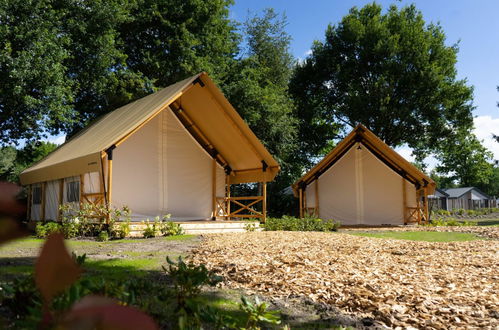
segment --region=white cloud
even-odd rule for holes
[[[50,135],[45,141],[57,144],[58,145],[65,143],[66,135],[62,135],[54,136]]]
[[[312,49],[307,50],[304,54],[304,55],[308,57],[309,56],[312,54]]]
[[[406,146],[401,146],[403,147],[399,147],[395,148],[395,151],[408,161],[411,162],[415,161],[415,157],[412,154],[412,150],[410,147]]]
[[[487,116],[479,116],[474,118],[475,129],[474,132],[478,139],[483,141],[483,145],[491,151],[494,155],[494,159],[499,160],[499,143],[492,138],[492,134],[499,135],[499,118],[492,118],[492,116],[485,115]]]
[[[412,154],[412,148],[411,148],[406,145],[403,145],[405,146],[395,148],[395,151],[400,154],[403,158],[410,162],[414,162],[415,158]],[[430,171],[438,165],[438,161],[432,154],[424,159],[424,163],[427,165],[426,172]]]

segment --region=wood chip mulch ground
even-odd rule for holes
[[[485,226],[442,226],[438,227],[426,226],[406,226],[402,227],[377,227],[361,228],[363,227],[355,228],[347,228],[348,231],[388,231],[426,231],[449,232],[454,232],[471,233],[483,238],[495,239],[499,239],[499,227]]]
[[[248,292],[281,298],[301,296],[307,297],[318,303],[331,305],[358,316],[372,317],[390,327],[439,329],[458,328],[499,328],[499,240],[481,240],[462,242],[436,243],[361,237],[338,233],[270,232],[249,232],[240,234],[207,236],[193,255],[192,260],[197,263],[203,263],[225,277],[224,285],[230,288],[244,289]]]

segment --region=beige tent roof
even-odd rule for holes
[[[22,172],[20,178],[23,185],[58,179],[90,172],[102,172],[101,160],[107,149],[114,145],[117,146],[151,119],[169,106],[203,147],[213,155],[217,155],[217,161],[232,170],[231,183],[270,181],[276,176],[279,170],[278,164],[227,100],[205,72],[186,79],[152,94],[128,104],[107,114],[62,145],[42,160]]]
[[[433,194],[436,186],[435,182],[429,177],[412,164],[406,160],[391,148],[363,125],[359,124],[322,160],[308,172],[292,185],[293,190],[296,196],[298,193],[298,189],[311,183],[334,164],[338,160],[356,143],[360,142],[368,148],[373,154],[394,171],[415,185],[421,187],[428,186],[428,194]]]

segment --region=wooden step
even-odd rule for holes
[[[185,234],[193,235],[221,233],[237,233],[246,232],[245,228],[249,223],[255,226],[256,230],[262,230],[259,222],[251,221],[185,221],[183,222],[177,222],[182,228]],[[142,237],[144,229],[147,227],[146,223],[132,223],[130,225],[130,237]],[[152,225],[152,221],[148,224]]]

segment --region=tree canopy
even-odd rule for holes
[[[0,7],[0,126],[0,143],[7,144],[23,139],[36,140],[47,133],[56,134],[62,132],[71,134],[85,126],[93,119],[128,102],[200,71],[207,71],[217,80],[225,75],[237,49],[238,39],[234,24],[228,17],[230,0],[176,0],[168,1],[140,0],[81,1],[61,0],[7,0]]]
[[[405,144],[414,149],[419,160],[439,146],[442,140],[450,138],[460,129],[469,132],[472,127],[472,89],[465,80],[457,80],[455,67],[458,45],[447,46],[445,34],[439,25],[425,23],[423,16],[413,5],[399,9],[393,4],[384,15],[380,5],[373,3],[359,9],[355,7],[336,25],[328,25],[324,41],[317,41],[313,44],[310,56],[298,66],[290,84],[290,90],[299,103],[299,117],[311,122],[321,129],[320,136],[327,137],[335,136],[336,124],[354,126],[361,122],[393,148]],[[326,146],[327,138],[321,142]]]

